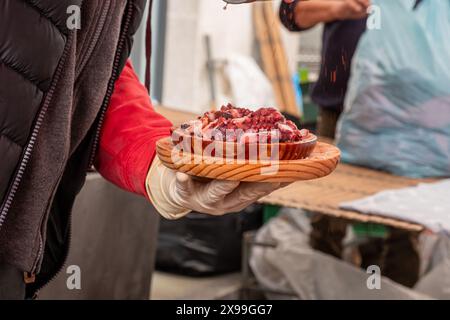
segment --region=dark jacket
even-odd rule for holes
[[[67,251],[70,232],[70,213],[75,197],[84,183],[87,171],[92,165],[105,112],[115,85],[132,47],[132,37],[139,26],[146,0],[1,0],[0,5],[0,152],[2,156],[0,171],[0,260],[13,265],[22,270],[39,275],[29,289],[30,295],[48,281],[62,265]],[[66,22],[70,15],[66,10],[71,4],[81,7],[81,30],[68,30]],[[36,188],[39,192],[29,189]]]
[[[353,56],[360,38],[366,29],[366,19],[358,20],[345,20],[326,23],[324,27],[322,43],[322,57],[321,68],[318,80],[313,86],[311,96],[312,100],[321,107],[341,111],[343,107],[351,71],[351,65]],[[280,10],[280,17],[284,25],[291,31],[301,31],[305,30],[297,26],[294,15],[294,10],[299,0],[297,0],[290,4],[282,3]]]

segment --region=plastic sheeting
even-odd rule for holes
[[[272,85],[258,65],[251,57],[244,56],[235,54],[227,62],[225,69],[225,74],[231,88],[232,95],[231,99],[236,106],[249,108],[252,110],[256,110],[263,106],[275,106],[275,95],[273,91]]]
[[[394,174],[415,177],[437,177],[450,176],[450,42],[448,38],[450,31],[450,1],[422,1],[417,9],[413,10],[415,1],[409,0],[388,1],[384,0],[373,0],[374,4],[381,8],[381,30],[368,30],[361,39],[353,61],[351,78],[345,104],[345,110],[338,127],[338,144],[342,151],[342,158],[344,162],[386,170]]]
[[[413,187],[389,190],[385,190],[374,195],[360,199],[342,203],[340,206],[341,209],[382,216],[421,224],[436,233],[442,233],[446,235],[450,235],[450,179],[446,179],[435,183],[423,183]]]
[[[421,251],[423,275],[414,290],[402,286],[382,276],[380,289],[369,289],[367,283],[371,274],[346,262],[314,250],[309,247],[309,239],[310,225],[307,216],[297,209],[287,209],[282,215],[273,219],[257,233],[256,241],[266,243],[277,243],[276,248],[254,247],[251,256],[250,265],[258,281],[262,287],[270,290],[295,293],[299,299],[311,300],[320,299],[419,299],[450,298],[450,239],[431,235],[424,235],[421,240]],[[289,296],[277,295],[272,294],[267,297],[272,299],[289,298]]]

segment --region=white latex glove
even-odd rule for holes
[[[255,183],[231,181],[219,180],[214,180],[206,182],[200,181],[188,175],[182,173],[178,173],[165,167],[158,158],[155,158],[149,171],[146,182],[146,187],[149,198],[159,213],[164,217],[168,219],[177,219],[186,215],[192,210],[203,213],[219,216],[227,213],[238,212],[242,210],[259,199],[282,187],[281,183]]]

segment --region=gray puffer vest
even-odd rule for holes
[[[114,85],[130,53],[133,36],[139,26],[147,0],[1,0],[0,5],[0,229],[0,259],[36,277],[29,287],[30,295],[41,287],[62,267],[68,249],[70,236],[70,212],[75,198],[84,183],[87,171],[92,165],[103,117],[114,89]],[[55,154],[44,155],[50,160],[46,162],[38,150],[48,147],[42,136],[61,135]],[[81,9],[81,29],[69,31],[67,22],[75,11],[67,8],[74,5]],[[49,119],[61,119],[58,128],[64,128],[63,132],[44,132]],[[25,189],[34,185],[43,185],[39,192]]]

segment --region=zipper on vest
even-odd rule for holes
[[[24,283],[27,284],[31,284],[35,282],[36,280],[36,275],[32,273],[24,272]]]
[[[114,85],[119,75],[119,67],[121,55],[127,36],[133,14],[133,4],[131,0],[128,0],[125,12],[123,26],[119,40],[117,49],[114,60],[112,74],[108,86],[108,90],[101,108],[93,147],[90,159],[90,166],[91,168],[95,157],[95,153],[98,145],[100,132],[104,119],[105,114],[111,97],[114,90]],[[71,212],[68,221],[69,224],[68,229],[68,237],[66,249],[64,253],[63,262],[59,270],[35,290],[34,297],[38,295],[40,290],[44,288],[60,274],[63,270],[67,260],[72,236],[72,214]],[[39,245],[43,246],[42,241]]]
[[[109,105],[111,97],[113,93],[116,80],[120,77],[120,69],[119,71],[120,64],[121,54],[123,50],[128,32],[131,22],[133,11],[133,3],[129,0],[127,3],[126,13],[125,18],[123,24],[123,32],[119,40],[115,58],[113,64],[113,68],[110,80],[108,84],[106,95],[100,110],[94,135],[94,140],[93,140],[88,169],[92,169],[94,165],[95,158],[99,143],[101,130],[104,122],[105,115]]]
[[[67,41],[63,53],[56,70],[50,89],[45,96],[44,101],[36,119],[30,138],[23,153],[20,163],[13,179],[13,181],[7,194],[2,208],[0,212],[0,230],[3,225],[10,209],[24,174],[29,162],[41,128],[43,123],[51,101],[52,101],[55,90],[58,83],[70,49],[74,38],[73,33],[69,33]]]

